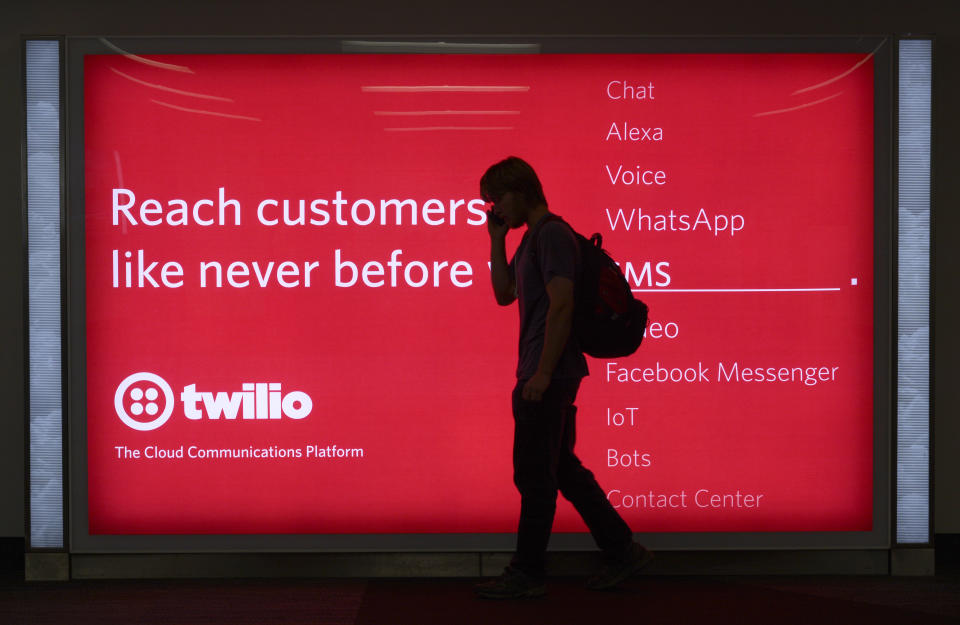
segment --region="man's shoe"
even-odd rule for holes
[[[546,594],[545,582],[536,580],[519,570],[508,566],[501,576],[493,580],[476,585],[475,590],[478,597],[486,599],[510,599],[539,597]]]
[[[605,565],[600,573],[588,580],[587,587],[592,590],[607,590],[612,589],[630,577],[636,574],[653,559],[653,554],[645,548],[637,543],[632,543],[626,554],[622,557],[612,560]]]

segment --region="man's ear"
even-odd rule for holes
[[[529,200],[528,196],[524,192],[520,191],[515,191],[514,194],[515,198],[515,202],[519,205],[525,210],[531,210],[533,207]]]

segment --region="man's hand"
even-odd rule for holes
[[[493,212],[493,210],[487,210],[487,225],[488,233],[492,240],[495,239],[505,239],[507,233],[510,229],[508,225]]]
[[[530,401],[541,401],[544,393],[550,385],[551,376],[539,372],[529,379],[522,390],[522,399]]]
[[[539,402],[550,383],[554,371],[569,337],[571,331],[574,302],[574,284],[572,280],[561,276],[554,276],[545,286],[550,301],[547,313],[544,343],[536,373],[528,381],[522,391],[522,399]]]
[[[516,299],[516,284],[509,271],[509,266],[506,258],[505,241],[506,235],[509,230],[509,226],[501,220],[495,219],[494,211],[490,210],[487,214],[487,226],[490,239],[491,254],[490,259],[490,273],[492,286],[497,303],[502,306],[510,305]]]

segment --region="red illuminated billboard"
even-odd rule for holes
[[[478,179],[489,165],[511,154],[525,158],[540,174],[550,208],[587,236],[597,231],[650,311],[651,324],[640,351],[626,359],[592,360],[578,398],[578,454],[635,532],[869,532],[874,526],[874,62],[865,54],[421,55],[113,55],[86,55],[83,70],[87,509],[90,534],[309,534],[506,533],[515,530],[520,501],[512,484],[510,394],[516,362],[517,310],[496,306],[489,283],[489,247]],[[576,511],[560,499],[555,531],[585,532]]]

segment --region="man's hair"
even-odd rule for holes
[[[540,181],[532,167],[525,161],[515,156],[511,156],[488,168],[480,180],[480,192],[483,199],[488,202],[497,202],[506,192],[512,192],[523,196],[527,202],[533,205],[541,203],[547,204]]]

